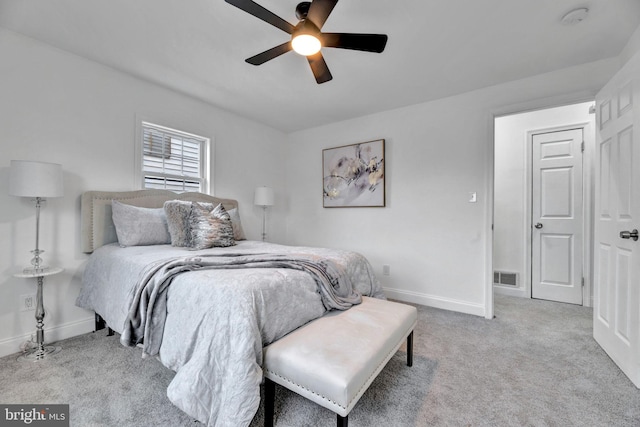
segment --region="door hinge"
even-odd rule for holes
[[[581,282],[582,287],[586,286],[585,285],[585,281],[584,277],[582,277]]]
[[[596,112],[596,108],[595,104],[589,107],[589,114],[595,114]]]
[[[585,150],[585,144],[584,140],[581,144],[581,152],[584,152]]]

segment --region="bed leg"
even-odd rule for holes
[[[275,387],[275,383],[271,380],[265,377],[265,424],[264,422],[265,427],[273,427],[274,415]]]
[[[411,367],[413,364],[413,331],[411,331],[407,338],[407,366]]]
[[[337,415],[337,427],[348,427],[348,415],[344,417]]]
[[[112,336],[114,335],[114,331],[109,327],[107,325],[105,321],[99,314],[95,313],[94,316],[95,325],[94,328],[94,332],[107,328],[107,336]]]
[[[106,323],[102,317],[99,314],[95,313],[94,316],[94,320],[95,324],[94,328],[94,332],[96,332],[105,328],[106,327]]]

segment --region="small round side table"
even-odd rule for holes
[[[51,276],[63,272],[64,268],[54,267],[49,268],[29,269],[22,270],[23,272],[14,274],[14,277],[21,278],[37,278],[37,305],[35,314],[37,330],[36,331],[36,347],[28,351],[19,357],[18,360],[23,361],[38,361],[46,358],[47,355],[52,355],[60,351],[62,347],[45,345],[44,339],[43,320],[45,316],[45,312],[43,304],[43,285],[44,277]]]

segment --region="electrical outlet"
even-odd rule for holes
[[[383,275],[388,276],[390,276],[390,265],[383,265],[382,267],[382,271]]]
[[[20,296],[20,310],[23,311],[32,311],[36,309],[36,295],[34,294],[26,294]]]

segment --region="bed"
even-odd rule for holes
[[[163,190],[144,190],[131,192],[87,192],[82,195],[82,249],[91,254],[86,265],[77,305],[93,311],[118,333],[124,345],[142,347],[143,357],[157,357],[162,364],[177,373],[166,391],[171,402],[195,419],[212,426],[248,426],[259,407],[263,348],[301,326],[333,309],[345,309],[358,302],[361,295],[384,299],[384,294],[368,261],[358,253],[331,249],[287,246],[244,239],[237,202],[230,199],[221,199],[198,193],[175,193]],[[167,204],[224,208],[233,223],[233,242],[232,246],[201,249],[172,245],[174,234],[169,237],[144,236],[163,213],[169,216],[169,230],[173,220]],[[129,213],[123,217],[120,212],[123,208]],[[155,219],[146,217],[151,211]]]

